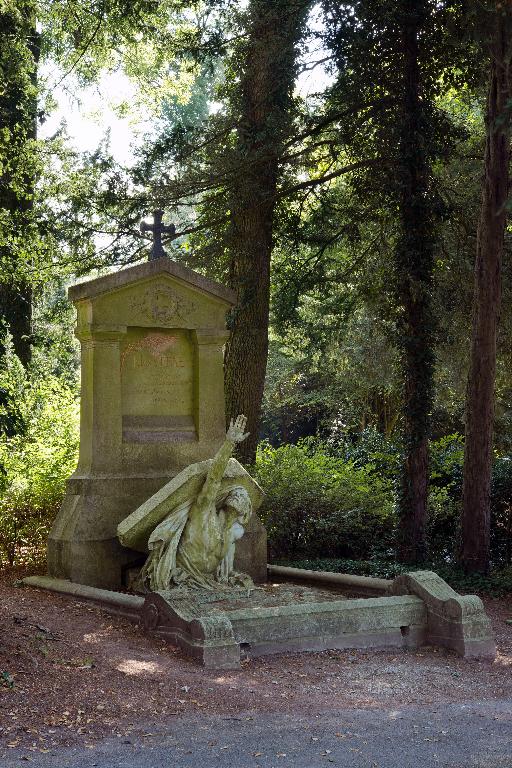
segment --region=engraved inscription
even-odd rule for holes
[[[157,329],[133,328],[128,329],[125,343],[121,352],[121,371],[123,430],[124,439],[136,442],[154,442],[188,438],[195,435],[193,418],[194,362],[192,346],[188,331],[177,329],[166,331]]]
[[[167,358],[167,354],[177,342],[177,337],[160,332],[146,334],[140,339],[127,345],[123,350],[121,358],[121,368],[122,370],[128,358],[134,367],[140,367],[144,365],[145,356],[142,353],[146,351],[157,361],[161,364],[166,364]],[[137,357],[135,353],[141,353]]]

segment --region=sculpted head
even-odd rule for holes
[[[241,486],[237,486],[230,491],[224,502],[223,506],[227,513],[234,513],[234,516],[240,525],[245,526],[248,522],[252,513],[252,505],[250,497],[246,489]]]

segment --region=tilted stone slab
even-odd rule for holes
[[[419,571],[401,575],[395,579],[390,591],[396,595],[414,594],[421,598],[425,604],[427,612],[427,641],[433,645],[439,645],[453,650],[463,657],[473,657],[495,659],[496,647],[490,623],[481,600],[477,595],[461,596],[433,571]]]
[[[117,534],[122,545],[141,552],[147,552],[148,540],[152,532],[174,508],[197,496],[203,484],[212,460],[207,460],[190,466],[186,468],[141,505],[118,525]],[[260,506],[264,495],[262,489],[236,459],[230,458],[221,485],[221,493],[226,493],[235,486],[243,486],[250,495],[254,514]]]

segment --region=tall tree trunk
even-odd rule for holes
[[[495,13],[490,47],[491,66],[486,118],[487,130],[481,207],[478,228],[474,280],[473,321],[471,356],[466,399],[466,429],[463,492],[461,563],[467,572],[487,572],[489,567],[490,497],[494,409],[494,392],[496,365],[496,344],[501,295],[501,269],[509,184],[510,142],[510,127],[512,88],[511,58],[512,54],[512,12],[501,7]]]
[[[273,242],[274,213],[282,143],[290,127],[291,94],[296,74],[296,48],[310,4],[309,0],[251,0],[248,11],[248,36],[237,98],[240,120],[238,129],[237,148],[240,162],[232,190],[230,247],[231,251],[231,284],[238,292],[238,303],[231,317],[231,337],[226,349],[225,376],[227,418],[243,412],[247,417],[250,436],[240,447],[240,458],[248,464],[254,461],[259,432],[259,424],[267,361],[271,254]]]
[[[36,29],[35,5],[33,0],[20,0],[16,9],[0,13],[0,24],[4,37],[4,49],[0,58],[0,70],[3,86],[0,96],[0,128],[7,132],[9,143],[0,174],[0,209],[4,209],[11,227],[16,233],[18,239],[26,245],[30,242],[29,228],[32,220],[35,175],[25,145],[36,138],[37,122],[37,69],[39,58],[39,36]],[[8,327],[13,338],[14,351],[25,365],[29,362],[31,354],[32,300],[32,288],[20,267],[15,245],[7,237],[0,249],[3,273],[0,282],[0,319],[4,327]]]
[[[434,226],[430,188],[430,166],[427,147],[425,108],[421,98],[421,73],[419,65],[419,40],[424,19],[429,10],[426,0],[403,0],[400,19],[403,47],[402,108],[399,112],[401,125],[397,174],[400,187],[399,207],[401,230],[395,253],[395,265],[401,321],[399,332],[404,382],[403,428],[405,453],[401,481],[400,510],[400,532],[398,546],[398,557],[402,562],[415,563],[423,561],[426,556],[425,530],[427,509],[428,471],[428,442],[432,401],[434,360],[433,347],[433,323],[431,297],[434,250]]]

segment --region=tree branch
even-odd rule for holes
[[[337,170],[319,177],[313,178],[282,190],[277,193],[277,198],[282,198],[302,189],[305,189],[323,184],[350,172],[361,168],[370,167],[383,162],[383,158],[374,158],[376,159],[360,161],[343,167]]]

